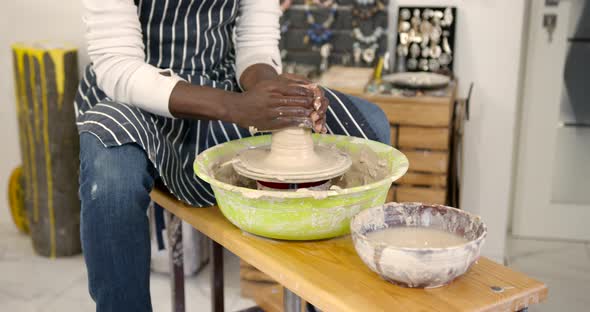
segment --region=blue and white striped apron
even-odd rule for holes
[[[234,124],[215,120],[204,120],[172,119],[152,114],[132,106],[111,101],[97,85],[95,73],[91,63],[86,69],[75,100],[79,133],[88,132],[96,136],[107,147],[135,143],[142,147],[167,187],[178,199],[195,206],[209,206],[215,203],[214,195],[208,184],[194,175],[192,162],[199,153],[212,146],[232,140],[239,139],[250,135],[248,131]],[[136,0],[146,53],[146,62],[159,68],[170,69],[189,82],[198,85],[204,85],[231,91],[238,91],[235,76],[235,59],[232,36],[240,0]],[[331,104],[327,113],[327,128],[330,133],[363,137],[375,140],[376,135],[347,96],[327,89],[325,93]]]

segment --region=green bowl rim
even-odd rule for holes
[[[384,178],[378,181],[364,185],[355,187],[336,190],[324,191],[290,192],[259,190],[236,186],[213,179],[206,173],[206,170],[201,170],[199,164],[202,160],[204,154],[223,147],[223,145],[239,141],[246,142],[252,140],[260,140],[260,137],[270,137],[270,135],[254,136],[228,142],[214,146],[200,153],[196,158],[193,164],[193,168],[197,176],[206,182],[212,185],[228,191],[237,191],[242,192],[255,193],[255,196],[245,196],[254,198],[269,197],[276,198],[279,193],[281,198],[289,199],[304,198],[315,198],[318,194],[322,198],[359,193],[371,189],[375,189],[383,185],[392,183],[403,176],[408,171],[409,165],[409,161],[406,155],[392,146],[375,141],[369,140],[372,144],[384,147],[390,150],[397,155],[393,156],[402,158],[400,164],[397,170],[393,171]],[[360,139],[365,140],[360,138],[342,135],[329,135],[332,136],[341,137],[351,141]],[[313,134],[314,137],[322,137],[318,134]]]

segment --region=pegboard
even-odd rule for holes
[[[387,50],[388,38],[388,0],[336,0],[337,8],[319,6],[312,3],[306,6],[306,0],[294,0],[291,5],[283,14],[281,21],[281,36],[280,47],[283,57],[283,62],[287,64],[301,64],[319,67],[322,62],[321,49],[322,44],[315,44],[309,38],[308,32],[311,26],[308,19],[310,13],[315,23],[324,24],[333,14],[333,21],[330,26],[331,38],[327,41],[331,46],[331,50],[327,59],[329,65],[342,65],[347,66],[370,67],[375,66],[379,56],[384,54]],[[361,57],[360,62],[355,62],[354,44],[359,41],[353,33],[355,26],[359,27],[361,34],[366,37],[373,35],[378,26],[383,29],[382,35],[374,42],[377,46],[374,50],[375,55],[369,63]],[[362,20],[357,15],[353,15],[353,9],[357,8],[365,13],[371,6],[375,6],[379,3],[384,8],[379,10],[366,19]],[[361,42],[357,46],[366,51],[370,45]],[[358,3],[369,2],[363,6]]]

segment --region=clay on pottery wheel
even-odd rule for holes
[[[233,166],[238,174],[259,181],[289,183],[301,183],[326,180],[340,176],[348,170],[352,163],[349,155],[339,150],[321,146],[314,146],[310,129],[298,128],[287,128],[273,133],[271,145],[242,151],[237,154]]]

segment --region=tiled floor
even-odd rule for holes
[[[554,241],[547,241],[512,238],[508,240],[508,265],[546,283],[549,288],[549,296],[546,303],[530,309],[531,312],[576,311],[590,311],[590,243],[585,243]]]
[[[16,232],[13,226],[5,219],[0,218],[0,311],[31,312],[78,312],[93,311],[93,304],[87,293],[85,270],[81,256],[66,259],[50,260],[35,256],[31,250],[29,238]],[[508,243],[508,264],[513,267],[547,283],[549,287],[549,300],[544,304],[530,308],[531,312],[560,311],[589,311],[590,303],[590,244],[542,241],[511,238]],[[228,311],[236,311],[254,305],[252,301],[240,298],[239,293],[238,261],[236,257],[228,254],[225,268],[226,284],[226,306]],[[187,311],[209,311],[209,272],[206,268],[200,275],[189,279],[186,286],[187,300]],[[170,311],[169,281],[167,276],[162,274],[152,274],[151,289],[154,311]]]
[[[87,291],[87,280],[82,256],[56,260],[51,260],[33,255],[29,237],[19,234],[12,225],[5,220],[0,219],[0,311],[23,312],[86,312],[94,311],[94,305]],[[239,294],[239,259],[230,253],[226,253],[225,260],[225,305],[227,311],[237,311],[256,305],[253,301],[241,298]],[[207,267],[196,277],[188,278],[186,285],[187,311],[210,311],[209,268]],[[171,311],[170,287],[168,275],[153,273],[151,277],[151,293],[154,312]]]

